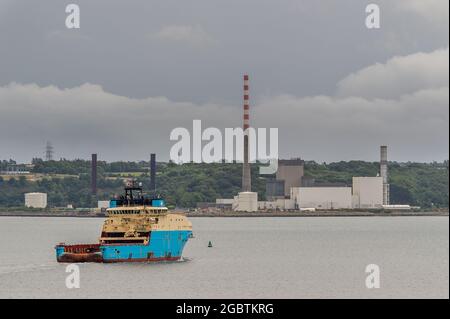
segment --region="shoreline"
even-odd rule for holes
[[[224,212],[204,212],[200,213],[196,212],[183,212],[188,217],[242,217],[246,218],[261,217],[391,217],[414,216],[449,216],[448,210],[446,211],[373,211],[327,211],[305,212],[296,211],[294,212],[259,212],[249,213],[228,211]],[[9,211],[11,212],[0,212],[0,217],[59,217],[92,218],[104,218],[107,216],[103,213],[95,212],[47,212]]]

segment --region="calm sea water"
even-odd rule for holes
[[[266,218],[192,218],[195,237],[189,241],[184,252],[186,260],[178,262],[149,264],[80,264],[81,284],[80,289],[67,289],[65,285],[66,265],[56,263],[53,248],[55,244],[61,241],[68,243],[92,243],[97,240],[103,219],[0,217],[0,297],[5,298],[285,298],[407,298],[411,297],[438,298],[449,298],[449,217],[368,217]],[[369,264],[378,264],[381,272],[381,288],[368,290],[365,285],[365,267]],[[207,248],[208,241],[212,241],[214,248]]]

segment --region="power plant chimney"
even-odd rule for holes
[[[244,160],[243,164],[242,185],[242,192],[251,192],[251,173],[249,161],[249,133],[247,129],[250,127],[249,124],[249,76],[244,74],[244,80],[243,91],[244,95],[243,108],[243,119],[244,141]]]
[[[389,191],[388,176],[388,172],[387,151],[387,146],[381,146],[380,149],[380,176],[382,177],[383,185],[383,205],[389,205]]]
[[[96,195],[97,193],[97,154],[92,154],[91,157],[91,189],[92,195]]]
[[[156,154],[152,153],[150,157],[150,190],[151,192],[155,192],[156,190]]]

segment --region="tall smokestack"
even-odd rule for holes
[[[91,189],[92,195],[96,195],[97,193],[97,154],[92,154],[91,157]]]
[[[155,192],[156,190],[156,154],[152,153],[150,157],[150,191]]]
[[[244,96],[243,111],[243,119],[244,141],[244,160],[243,164],[242,185],[242,192],[251,192],[251,174],[249,160],[249,134],[246,130],[250,127],[249,124],[249,76],[244,74],[244,81],[243,90]]]
[[[383,184],[383,205],[389,205],[389,191],[388,176],[388,172],[387,151],[387,146],[381,146],[380,149],[380,174],[382,178]]]

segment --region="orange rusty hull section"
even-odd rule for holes
[[[57,261],[60,262],[74,263],[93,262],[103,262],[102,255],[100,251],[100,244],[89,244],[71,245],[67,245],[61,244],[56,246],[57,252]]]
[[[62,256],[58,257],[57,261],[63,263],[74,263],[93,262],[103,262],[103,259],[100,253],[64,253]]]

